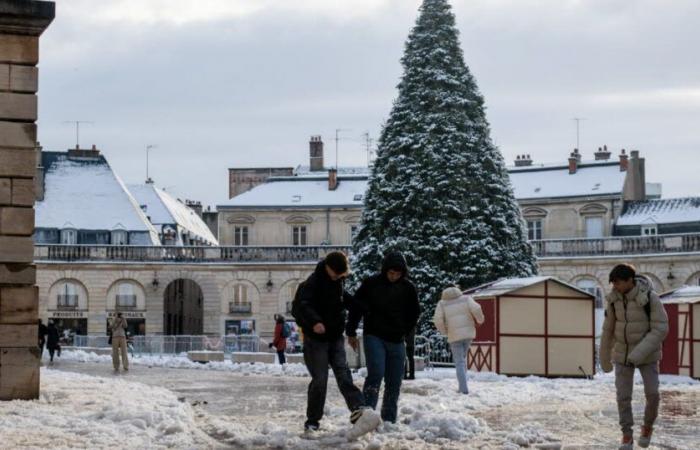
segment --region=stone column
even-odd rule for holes
[[[54,18],[55,3],[46,1],[0,0],[0,400],[21,399],[34,399],[39,397],[39,354],[38,347],[38,289],[35,285],[36,273],[33,263],[34,187],[37,106],[39,37]]]

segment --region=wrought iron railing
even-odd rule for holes
[[[229,312],[232,314],[252,314],[252,302],[229,302]]]
[[[136,295],[132,294],[116,294],[116,305],[117,309],[133,309],[137,307]]]
[[[228,335],[224,336],[184,335],[173,336],[163,335],[138,335],[128,337],[129,344],[134,354],[179,354],[191,351],[222,351],[226,353],[239,352],[259,352],[262,347],[259,336],[255,335]],[[107,335],[74,335],[73,345],[77,348],[110,348]]]
[[[73,309],[78,309],[78,295],[72,294],[59,294],[57,297],[57,309],[64,309],[68,310]]]

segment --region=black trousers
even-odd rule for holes
[[[348,365],[344,345],[343,336],[331,342],[325,342],[305,337],[303,351],[305,363],[312,379],[308,387],[307,424],[317,425],[322,418],[326,399],[329,365],[333,372],[339,389],[350,411],[353,411],[362,407],[364,403],[364,397],[361,391],[353,383],[351,372]]]

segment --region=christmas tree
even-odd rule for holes
[[[536,263],[512,189],[502,155],[491,140],[483,98],[464,60],[453,15],[447,0],[424,0],[417,23],[410,33],[402,60],[404,72],[398,87],[399,94],[380,136],[377,154],[370,177],[360,229],[353,244],[353,264],[356,281],[376,272],[386,251],[398,250],[403,252],[411,268],[410,277],[417,287],[423,310],[418,332],[427,334],[432,328],[432,315],[442,289],[455,284],[467,288],[504,277],[530,276],[536,272]]]

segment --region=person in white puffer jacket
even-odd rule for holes
[[[442,292],[441,298],[436,307],[433,319],[434,324],[441,334],[446,335],[451,348],[459,386],[459,393],[468,394],[467,373],[467,356],[470,345],[476,334],[476,325],[484,323],[484,316],[480,305],[471,297],[467,295],[463,295],[461,290],[457,287],[449,287]]]

